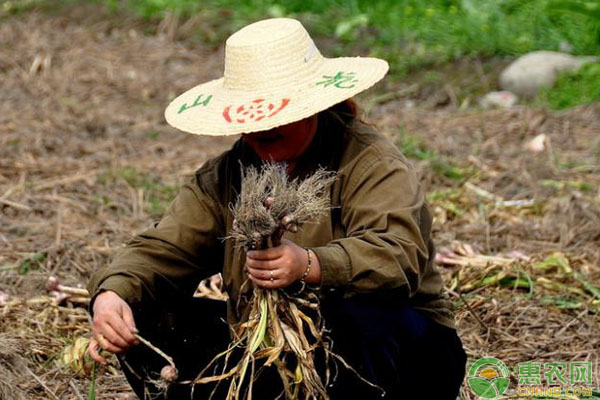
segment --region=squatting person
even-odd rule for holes
[[[465,373],[466,356],[455,328],[451,306],[443,291],[442,277],[433,262],[432,217],[414,171],[390,140],[358,117],[353,97],[381,80],[389,68],[383,59],[357,57],[324,58],[299,21],[282,18],[259,21],[243,28],[227,39],[224,77],[194,87],[175,99],[164,112],[169,124],[188,133],[206,135],[241,135],[230,150],[206,162],[182,188],[161,221],[129,241],[107,268],[97,271],[91,279],[93,335],[89,354],[102,363],[99,347],[119,355],[120,365],[139,398],[151,397],[154,391],[147,382],[158,374],[165,362],[143,346],[137,346],[136,331],[173,356],[183,378],[191,379],[231,341],[224,317],[231,323],[242,321],[253,284],[266,288],[285,288],[301,280],[319,290],[322,312],[333,341],[333,349],[365,378],[386,390],[386,399],[413,398],[456,399]],[[259,166],[266,161],[286,162],[289,177],[302,179],[322,167],[338,173],[330,189],[331,208],[327,216],[295,233],[286,232],[280,246],[246,253],[236,248],[230,240],[223,240],[232,226],[231,205],[240,191],[241,166]],[[332,388],[328,388],[332,399],[381,399],[381,392],[361,382],[341,366]],[[192,297],[199,281],[217,273],[223,274],[223,286],[229,297],[226,311],[222,303]],[[254,399],[274,399],[281,392],[268,372],[255,386]],[[190,388],[174,384],[167,393],[155,395],[162,398],[191,398]],[[205,399],[213,388],[197,385],[192,396]],[[309,257],[313,265],[307,273]]]

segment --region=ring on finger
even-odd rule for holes
[[[273,270],[270,270],[270,281],[272,282],[274,281]]]
[[[104,345],[107,341],[103,334],[99,333],[98,336],[98,340],[97,340],[100,347],[105,348],[105,345]]]

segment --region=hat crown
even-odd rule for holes
[[[306,30],[298,20],[287,18],[274,18],[256,22],[241,29],[229,37],[226,42],[225,56],[224,87],[231,90],[250,91],[268,88],[272,90],[278,87],[284,87],[293,81],[298,82],[313,75],[314,71],[318,68],[323,58]]]

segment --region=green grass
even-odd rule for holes
[[[407,158],[413,159],[427,163],[433,172],[442,177],[458,182],[462,182],[475,173],[473,167],[462,168],[453,164],[447,157],[444,157],[432,150],[426,147],[418,135],[411,135],[401,131],[397,136],[395,141],[396,145]]]
[[[125,181],[131,187],[137,189],[143,189],[147,200],[147,206],[145,211],[153,217],[160,217],[166,210],[168,206],[175,197],[178,190],[178,185],[169,185],[162,182],[157,178],[146,175],[132,167],[118,167],[110,170],[98,177],[98,183],[102,185],[109,186],[119,180]],[[110,205],[113,201],[109,198],[105,196],[96,200],[103,205]]]
[[[548,179],[544,179],[539,181],[541,186],[551,188],[557,190],[564,190],[566,189],[571,190],[575,190],[589,192],[593,191],[595,188],[593,184],[588,182],[582,181],[576,181],[570,180],[564,181],[560,181]]]
[[[18,270],[17,271],[19,275],[27,275],[30,271],[39,269],[45,260],[46,256],[45,254],[40,252],[35,252],[37,253],[32,253],[26,257],[19,263],[12,265],[0,266],[0,271]]]
[[[168,10],[184,18],[200,16],[203,24],[197,28],[197,36],[210,45],[220,45],[231,33],[251,22],[268,17],[292,17],[300,19],[315,38],[325,56],[357,55],[381,57],[389,61],[391,68],[388,80],[392,82],[405,78],[407,74],[422,70],[432,70],[451,61],[466,57],[488,58],[520,55],[535,50],[560,50],[566,45],[576,55],[600,55],[600,0],[431,0],[427,1],[411,0],[184,0],[87,0],[103,3],[115,12],[126,10],[148,19],[162,19]],[[545,91],[538,99],[540,104],[555,109],[561,109],[600,100],[600,91],[595,89],[600,75],[600,67],[588,66],[578,73],[561,76],[555,89]],[[0,0],[0,16],[15,13],[35,7],[54,7],[58,4],[74,4],[72,0]],[[453,78],[432,72],[430,76],[423,77],[434,81],[443,81]],[[155,138],[156,133],[149,133],[148,138]]]
[[[204,39],[219,43],[235,30],[252,21],[268,17],[289,16],[299,18],[315,36],[335,38],[340,45],[333,46],[325,55],[332,56],[350,53],[384,57],[392,63],[392,76],[401,77],[411,70],[425,66],[441,64],[466,55],[487,56],[516,55],[539,49],[559,50],[562,43],[569,43],[574,54],[600,54],[600,20],[574,12],[548,7],[549,0],[431,0],[426,2],[415,0],[289,0],[285,1],[267,0],[126,0],[128,1],[102,0],[115,10],[122,4],[147,18],[160,18],[166,10],[172,10],[185,17],[201,13],[206,16],[206,25],[202,28]]]
[[[432,159],[437,157],[437,154],[433,151],[429,149],[422,143],[422,139],[418,136],[414,135],[410,135],[405,132],[401,132],[396,139],[396,144],[402,153],[404,155],[409,158],[414,159],[421,161]]]
[[[0,21],[8,17],[21,14],[33,10],[40,10],[46,12],[51,12],[65,6],[71,6],[76,5],[78,0],[0,0]]]
[[[7,15],[15,14],[27,11],[34,8],[45,8],[51,4],[46,0],[0,0],[0,17]]]
[[[538,102],[546,104],[553,109],[563,109],[573,107],[579,105],[600,101],[600,63],[591,63],[584,66],[576,72],[566,73],[560,76],[553,88],[543,90],[538,97]]]

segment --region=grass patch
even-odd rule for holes
[[[26,257],[19,263],[12,265],[0,266],[0,272],[2,271],[17,270],[19,275],[25,275],[34,270],[38,270],[41,266],[44,261],[45,261],[46,255],[40,252],[36,252],[31,254]]]
[[[248,23],[262,18],[287,16],[299,18],[316,37],[336,38],[336,44],[325,52],[329,57],[349,53],[384,57],[392,63],[392,75],[400,77],[410,70],[428,65],[439,65],[466,55],[488,56],[501,55],[517,55],[540,49],[559,50],[564,43],[568,43],[574,54],[600,54],[600,21],[585,15],[550,6],[549,0],[532,0],[525,2],[517,0],[433,0],[426,2],[415,0],[333,0],[325,2],[314,0],[288,0],[284,2],[273,0],[207,0],[200,2],[196,0],[98,0],[115,10],[124,5],[145,18],[161,18],[168,9],[185,17],[201,14],[206,16],[206,23],[202,30],[204,38],[210,42],[220,43],[231,33]]]
[[[56,0],[0,0],[0,19],[11,15],[15,15],[35,9],[41,9],[47,11],[56,9],[62,6],[75,4],[77,0],[61,0],[57,2]]]
[[[550,108],[558,110],[595,102],[600,101],[600,63],[591,63],[585,65],[576,72],[565,73],[560,75],[554,87],[544,89],[540,94],[537,101],[548,105]]]
[[[401,132],[396,138],[395,143],[402,153],[408,158],[413,159],[427,163],[430,168],[438,175],[454,181],[460,182],[464,181],[475,172],[472,167],[463,168],[455,165],[451,161],[425,146],[419,137],[414,135],[410,135],[405,132]]]
[[[160,133],[157,131],[150,131],[145,135],[150,139],[157,139],[159,137]]]
[[[147,205],[145,211],[153,217],[159,217],[165,212],[168,206],[176,196],[179,186],[165,184],[158,179],[144,174],[132,167],[119,167],[110,170],[98,177],[98,183],[105,185],[109,185],[120,180],[124,181],[133,188],[144,190]],[[111,205],[111,199],[104,196],[100,201],[105,205]]]
[[[541,186],[557,190],[577,190],[587,192],[592,192],[595,188],[593,184],[589,182],[574,180],[569,180],[561,181],[548,179],[544,179],[539,181]]]
[[[396,145],[405,156],[409,158],[418,160],[420,161],[429,160],[437,157],[437,154],[433,151],[425,147],[419,137],[414,135],[410,135],[405,132],[401,132],[398,136],[396,140]]]
[[[463,195],[462,191],[456,188],[448,189],[433,191],[427,194],[426,198],[428,203],[434,207],[437,206],[443,208],[450,217],[457,217],[463,214],[465,210],[460,206],[464,206],[462,199]]]

